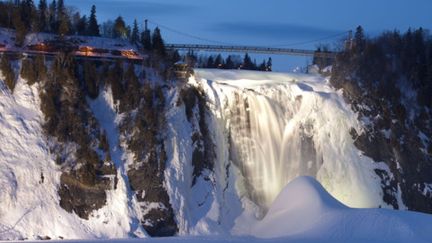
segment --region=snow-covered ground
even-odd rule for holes
[[[432,216],[413,212],[406,212],[384,209],[355,209],[349,208],[335,199],[314,179],[310,177],[298,177],[287,185],[278,196],[264,219],[252,225],[250,236],[210,236],[178,237],[145,239],[144,242],[207,242],[211,243],[222,242],[236,242],[240,243],[247,242],[299,242],[303,243],[310,242],[402,242],[432,242]],[[141,242],[143,240],[133,239],[120,239],[118,240],[109,240],[110,242],[125,243]],[[99,242],[94,240],[82,240],[78,241],[66,241],[79,243],[90,242]]]
[[[298,177],[286,186],[273,203],[265,218],[254,226],[251,235],[261,238],[287,237],[293,240],[314,239],[333,242],[432,242],[432,237],[430,233],[432,229],[432,216],[427,214],[386,209],[356,209],[347,207],[334,198],[314,179],[310,177]]]

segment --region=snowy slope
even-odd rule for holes
[[[40,107],[38,85],[28,86],[25,80],[19,78],[13,94],[9,90],[1,80],[0,83],[0,203],[0,240],[25,239],[38,239],[48,236],[54,239],[58,238],[73,239],[110,238],[128,237],[130,232],[134,232],[139,236],[146,236],[133,220],[133,208],[129,207],[124,182],[120,180],[116,190],[108,194],[107,205],[92,214],[89,220],[84,220],[75,215],[67,212],[59,206],[59,198],[57,190],[59,186],[61,172],[59,166],[55,164],[54,156],[50,154],[49,147],[42,130],[43,116]],[[103,95],[100,103],[104,104]],[[108,108],[102,111],[109,112]],[[106,127],[107,131],[112,128]],[[0,72],[0,79],[3,78]]]
[[[0,81],[0,137],[1,141],[0,152],[1,161],[0,166],[0,239],[20,239],[25,238],[34,239],[48,235],[53,235],[74,238],[92,237],[93,234],[89,228],[83,225],[77,217],[69,214],[60,207],[57,192],[60,174],[50,153],[41,128],[43,117],[39,107],[40,103],[37,88],[26,85],[24,80],[19,79],[13,96],[4,84]]]

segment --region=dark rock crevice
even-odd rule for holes
[[[205,170],[213,171],[216,156],[215,151],[215,145],[210,133],[207,120],[209,109],[206,96],[203,90],[199,87],[187,85],[181,89],[179,102],[185,104],[185,112],[188,120],[193,126],[194,132],[191,136],[194,148],[192,155],[193,178],[191,187],[195,185],[197,178],[201,176]],[[204,178],[208,180],[211,178]]]
[[[142,214],[140,220],[142,225],[149,235],[158,237],[165,236],[172,236],[176,234],[178,230],[173,209],[170,203],[170,199],[164,184],[165,182],[164,172],[166,167],[167,157],[164,145],[165,137],[164,133],[166,124],[165,117],[165,107],[164,86],[153,86],[147,83],[142,85],[137,83],[137,90],[124,96],[119,98],[123,113],[124,118],[120,125],[120,131],[127,149],[133,153],[134,157],[133,163],[129,165],[127,173],[131,189],[135,194],[138,201],[141,207]]]

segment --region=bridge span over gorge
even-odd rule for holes
[[[303,56],[313,56],[325,58],[335,58],[337,52],[329,51],[318,51],[302,49],[284,48],[261,47],[257,46],[244,46],[214,45],[192,44],[166,44],[167,49],[184,50],[204,51],[217,52],[232,52],[245,53],[268,54],[284,55]]]
[[[189,44],[191,43],[184,44],[170,43],[165,45],[169,49],[191,51],[225,52],[247,53],[264,54],[299,56],[312,56],[324,58],[335,58],[338,52],[334,51],[312,50],[309,49],[291,48],[294,46],[300,46],[303,44],[318,44],[322,41],[329,40],[333,40],[336,38],[343,38],[348,46],[352,39],[352,31],[346,31],[336,34],[312,40],[306,40],[302,42],[287,44],[288,45],[270,46],[271,47],[261,46],[237,45],[225,42],[208,39],[190,34],[149,20],[145,20],[145,30],[149,32],[148,23],[167,31],[177,34],[200,43],[212,43],[210,44]]]

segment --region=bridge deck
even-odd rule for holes
[[[300,56],[316,56],[326,58],[335,58],[337,52],[318,52],[311,50],[298,49],[288,48],[272,48],[266,47],[244,46],[236,46],[214,45],[188,44],[168,44],[165,46],[169,49],[188,50],[216,51],[217,52],[241,52],[265,54],[289,55]]]

